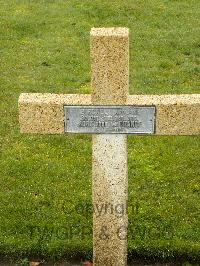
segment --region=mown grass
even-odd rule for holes
[[[89,31],[91,27],[125,26],[130,28],[130,94],[200,93],[200,43],[199,39],[200,29],[200,4],[198,0],[166,1],[150,0],[122,1],[86,1],[55,1],[51,0],[37,1],[0,1],[0,45],[1,51],[0,64],[1,74],[0,78],[1,98],[1,138],[2,150],[1,154],[0,199],[0,255],[9,257],[40,256],[55,258],[83,255],[91,258],[92,246],[91,180],[91,137],[82,135],[50,136],[20,135],[19,130],[17,100],[20,92],[83,93],[90,93]],[[129,136],[128,149],[129,171],[129,254],[172,259],[177,256],[184,256],[190,259],[200,260],[200,212],[200,167],[200,140],[199,136],[187,137],[138,137]]]

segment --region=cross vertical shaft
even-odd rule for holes
[[[93,198],[93,206],[94,210],[93,219],[93,262],[95,266],[122,266],[126,265],[127,249],[127,198],[128,188],[127,165],[127,139],[126,135],[118,134],[93,135],[93,162],[92,166]],[[91,55],[92,77],[92,104],[97,105],[123,105],[127,102],[129,79],[129,50],[128,29],[124,28],[111,28],[101,29],[95,28],[91,30]]]

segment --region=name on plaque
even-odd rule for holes
[[[115,133],[126,134],[153,134],[155,129],[155,106],[64,106],[65,128],[65,132],[74,133],[80,133],[103,134]]]

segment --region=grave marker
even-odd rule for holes
[[[77,133],[93,133],[92,147],[93,151],[92,175],[93,189],[93,205],[98,211],[93,213],[93,261],[95,266],[126,266],[127,248],[127,195],[128,189],[127,166],[127,134],[184,135],[195,135],[200,134],[200,94],[176,95],[128,95],[129,73],[129,53],[128,28],[92,28],[91,33],[91,54],[92,76],[92,95],[65,94],[35,93],[22,93],[19,98],[19,111],[20,129],[22,133],[57,134],[62,134],[66,132]]]

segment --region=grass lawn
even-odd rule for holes
[[[130,28],[130,94],[200,93],[200,0],[145,0],[107,1],[103,0],[83,1],[45,0],[41,1],[3,0],[0,4],[0,73],[1,121],[0,203],[0,256],[18,260],[31,256],[55,259],[65,256],[80,256],[91,257],[92,251],[91,173],[91,136],[81,135],[50,136],[30,135],[20,135],[19,130],[17,102],[20,92],[81,93],[90,93],[90,76],[89,33],[91,27],[125,26]],[[161,259],[184,257],[189,261],[200,260],[200,136],[182,137],[128,136],[129,183],[129,255],[157,257]]]

